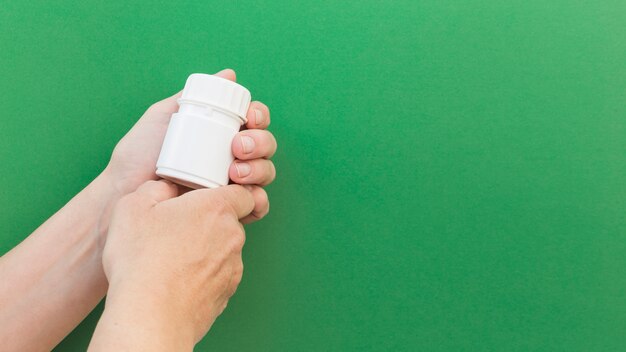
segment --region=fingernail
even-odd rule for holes
[[[251,168],[249,164],[247,163],[235,163],[235,166],[237,171],[238,177],[242,178],[248,176],[251,172]]]
[[[256,125],[261,125],[264,123],[265,119],[265,117],[262,111],[258,109],[254,109],[255,117],[255,121]]]
[[[243,152],[247,154],[252,152],[255,146],[255,140],[248,136],[241,136],[240,138],[243,150]]]
[[[252,191],[253,189],[254,188],[250,185],[243,185],[243,187],[249,191]]]

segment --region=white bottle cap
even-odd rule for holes
[[[212,106],[237,115],[245,124],[247,120],[246,116],[251,98],[250,92],[242,86],[234,82],[217,76],[205,74],[196,73],[189,76],[187,80],[181,97],[178,103],[188,103]]]

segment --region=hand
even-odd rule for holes
[[[146,181],[159,179],[155,173],[157,161],[165,134],[172,114],[178,110],[177,100],[181,93],[175,95],[152,105],[135,125],[117,145],[107,168],[107,173],[122,194],[131,193]],[[245,126],[246,130],[239,133],[233,140],[232,149],[236,160],[230,168],[229,175],[232,181],[239,184],[265,186],[273,181],[276,173],[273,163],[268,159],[272,157],[276,150],[276,141],[272,134],[265,130],[270,124],[270,116],[269,109],[262,102],[252,102],[247,113],[248,122]],[[256,202],[256,209],[245,219],[241,220],[245,223],[255,221],[266,215],[269,210],[269,204],[264,190],[259,187],[254,187],[253,192]],[[236,81],[235,71],[227,69],[219,72],[216,75],[229,80]]]
[[[103,255],[103,267],[110,284],[105,311],[96,331],[92,345],[106,350],[127,348],[152,351],[136,339],[141,337],[143,327],[147,340],[156,339],[160,347],[169,346],[174,350],[186,349],[202,338],[218,315],[223,311],[229,298],[235,291],[241,279],[243,268],[241,253],[245,238],[243,227],[238,220],[249,215],[255,207],[253,195],[241,185],[231,185],[215,189],[204,189],[192,191],[175,198],[179,192],[177,186],[167,181],[149,181],[130,194],[120,200],[114,211]],[[115,329],[125,337],[134,341],[121,345],[124,341],[115,338],[117,346],[105,345],[106,337],[116,336]]]

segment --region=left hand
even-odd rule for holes
[[[147,181],[159,179],[155,173],[157,161],[165,134],[172,114],[178,111],[177,100],[180,96],[180,92],[173,96],[153,104],[133,127],[116,146],[106,170],[115,186],[123,194],[127,194],[136,190],[139,186]],[[273,163],[269,160],[276,151],[277,145],[274,136],[266,129],[271,121],[268,107],[262,103],[256,101],[251,103],[247,115],[248,122],[245,126],[246,130],[239,132],[233,140],[232,150],[236,160],[230,168],[229,175],[233,182],[243,185],[251,185],[256,206],[253,212],[246,218],[241,221],[245,223],[255,221],[265,216],[269,210],[269,204],[266,193],[261,187],[271,183],[274,179],[276,173]],[[233,70],[227,69],[219,72],[215,75],[236,82],[236,76]]]

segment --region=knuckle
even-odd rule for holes
[[[238,232],[234,239],[233,240],[233,247],[236,252],[239,253],[242,251],[245,244],[245,235],[242,233],[244,232]]]
[[[243,268],[242,268],[234,271],[232,280],[231,284],[232,284],[231,292],[234,293],[237,288],[240,284],[242,280],[243,274]]]
[[[242,280],[242,276],[234,276],[231,283],[230,295],[232,296],[233,295],[240,284]]]
[[[226,308],[227,308],[228,302],[229,301],[225,301],[221,307],[219,312],[221,315]]]
[[[227,200],[224,196],[219,196],[214,199],[211,205],[212,209],[218,214],[221,215],[225,215],[231,213],[232,211],[231,207]]]
[[[235,272],[236,276],[240,279],[243,275],[244,269],[244,265],[242,260],[239,260],[237,266],[236,265],[236,270]]]
[[[243,266],[243,262],[240,257],[233,266],[232,268],[231,275],[229,291],[230,295],[234,294],[234,293],[238,287],[242,280],[244,267]]]
[[[245,243],[245,233],[241,225],[238,228],[232,231],[230,238],[230,246],[231,252],[236,253],[240,253],[242,250]]]

